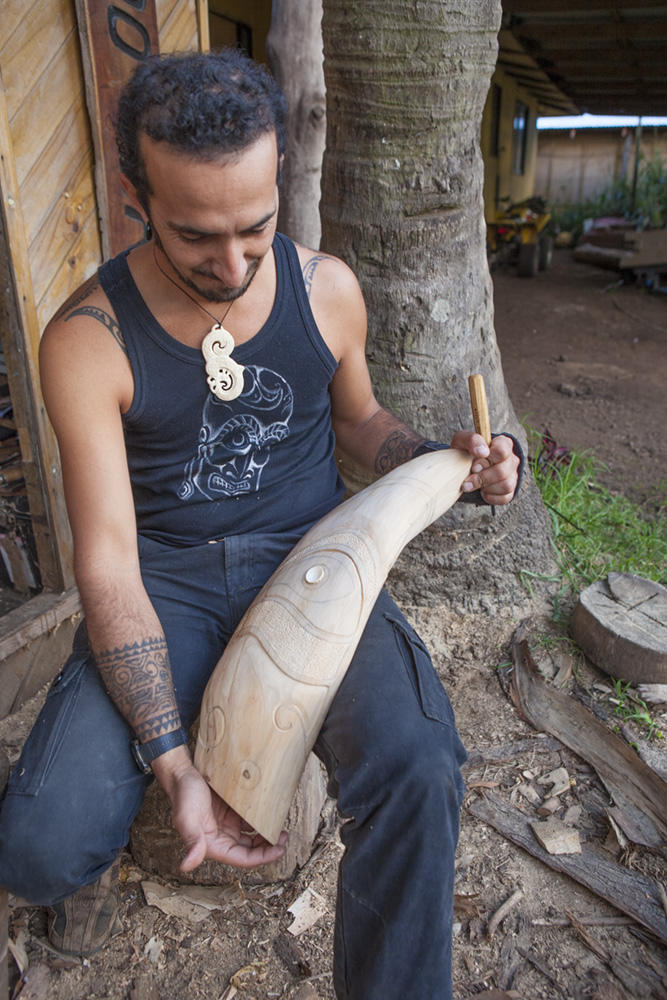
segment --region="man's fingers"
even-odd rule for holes
[[[182,861],[180,867],[183,872],[189,872],[195,869],[205,860],[206,854],[206,838],[202,836],[189,846],[187,852]]]

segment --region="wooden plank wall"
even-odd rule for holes
[[[23,382],[27,380],[27,403],[35,410],[21,447],[25,460],[39,462],[42,476],[31,476],[45,497],[46,517],[54,558],[43,554],[45,585],[58,590],[72,586],[71,545],[62,491],[57,446],[45,416],[38,385],[37,356],[40,334],[49,318],[66,297],[99,266],[102,258],[95,195],[93,153],[86,103],[74,0],[0,0],[0,150],[0,196],[5,222],[2,252],[9,260],[16,304],[11,321],[7,319],[8,309],[0,310],[0,321],[11,326],[0,331],[6,355],[10,339],[18,345]],[[156,0],[161,52],[199,48],[198,20],[201,16],[201,0]]]
[[[62,300],[95,270],[102,258],[97,226],[92,149],[73,0],[36,0],[31,5],[19,0],[0,0],[3,42],[0,46],[0,71],[6,95],[8,117],[30,260],[34,299],[41,330]],[[197,48],[199,44],[196,0],[156,0],[161,52]]]

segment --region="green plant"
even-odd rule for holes
[[[609,216],[619,216],[636,220],[640,228],[658,228],[667,224],[667,167],[657,153],[650,159],[640,155],[636,187],[632,176],[618,178],[601,190],[597,196],[578,203],[555,204],[552,208],[552,222],[558,230],[572,232],[576,241],[582,235],[585,219]]]
[[[651,715],[646,702],[632,691],[629,683],[619,679],[611,678],[614,690],[614,696],[610,696],[610,700],[614,705],[614,713],[626,722],[632,722],[648,730],[647,739],[655,738],[661,740],[663,735],[661,730],[657,728],[657,724]]]
[[[575,593],[591,583],[613,571],[634,573],[667,584],[667,520],[659,514],[667,496],[667,489],[663,483],[664,499],[652,496],[651,504],[656,510],[655,515],[640,505],[600,485],[597,479],[601,464],[586,452],[562,453],[565,449],[551,449],[550,455],[542,439],[532,430],[531,442],[540,441],[531,468],[551,518],[553,530],[553,543],[559,568],[567,588]]]

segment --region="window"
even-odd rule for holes
[[[529,110],[527,105],[522,102],[517,100],[515,104],[512,133],[512,173],[519,175],[523,175],[525,171],[528,119]]]

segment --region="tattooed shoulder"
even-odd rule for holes
[[[74,309],[89,297],[100,287],[98,277],[94,274],[83,286],[65,301],[52,318],[52,323],[62,318],[65,314]]]
[[[302,267],[302,272],[308,298],[310,299],[315,272],[319,264],[324,260],[331,259],[328,255],[317,253],[308,259]]]
[[[73,309],[65,316],[64,323],[76,316],[83,315],[92,317],[104,326],[110,332],[126,355],[127,351],[124,341],[122,333],[118,325],[112,316],[104,310],[98,307],[92,306],[83,306]]]

